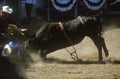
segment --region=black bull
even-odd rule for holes
[[[105,44],[104,38],[101,36],[102,26],[100,18],[96,17],[88,17],[84,16],[84,17],[79,16],[79,17],[73,20],[71,20],[67,22],[61,23],[63,24],[55,23],[48,23],[44,25],[32,36],[28,39],[26,43],[27,49],[28,51],[29,49],[29,48],[40,52],[40,56],[42,59],[46,59],[46,55],[58,49],[64,48],[69,46],[71,45],[69,41],[68,42],[68,38],[73,44],[74,45],[81,42],[85,36],[86,36],[90,37],[96,46],[98,50],[99,54],[99,61],[102,61],[102,47],[105,53],[106,58],[109,54]],[[59,26],[64,26],[62,27]],[[67,38],[66,36],[67,34]]]

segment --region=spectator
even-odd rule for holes
[[[31,13],[32,9],[36,2],[36,0],[26,0],[25,4],[25,8],[28,20],[29,19],[31,18]]]

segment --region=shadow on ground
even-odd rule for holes
[[[62,60],[55,58],[49,58],[45,61],[43,62],[48,63],[54,63],[67,64],[109,64],[107,63],[116,64],[120,64],[120,61],[114,61],[108,60],[100,62],[96,60],[97,61],[83,61],[80,59],[72,61]]]

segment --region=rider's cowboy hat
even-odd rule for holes
[[[8,6],[3,6],[2,8],[2,12],[5,12],[10,14],[13,13],[13,9]]]

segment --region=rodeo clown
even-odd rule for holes
[[[2,51],[1,55],[4,56],[8,56],[12,54],[13,53],[18,53],[16,54],[20,55],[20,45],[14,42],[18,41],[16,39],[17,35],[24,35],[24,32],[28,29],[24,28],[26,29],[22,29],[22,25],[13,17],[12,12],[13,14],[13,9],[8,6],[3,6],[2,9],[2,16],[0,16],[0,43],[3,47],[4,48],[0,51]]]

